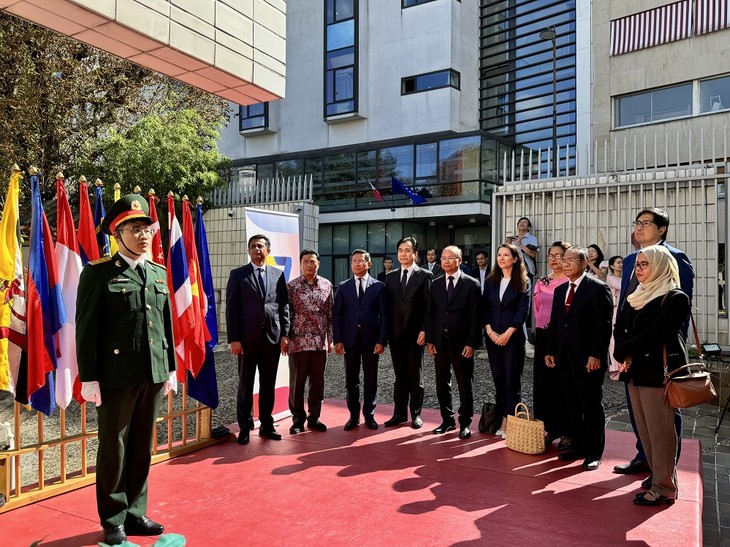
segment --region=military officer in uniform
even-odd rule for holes
[[[163,396],[174,386],[175,357],[171,308],[165,268],[145,259],[153,234],[147,201],[140,195],[130,194],[122,197],[111,206],[102,224],[102,229],[117,240],[119,253],[90,263],[83,270],[79,281],[76,318],[76,337],[79,373],[84,400],[96,403],[98,416],[98,449],[96,471],[96,488],[97,506],[106,544],[122,544],[128,535],[159,535],[165,527],[147,518],[147,482],[151,459],[154,425]]]

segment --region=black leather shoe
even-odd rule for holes
[[[247,429],[240,431],[237,438],[237,443],[240,445],[245,445],[249,443],[250,439],[250,433],[248,429]]]
[[[249,430],[254,430],[255,428],[255,423],[252,419],[248,421],[247,424]]]
[[[571,446],[571,441],[565,441],[561,436],[561,439],[557,446],[557,450],[560,451],[570,450]]]
[[[460,428],[459,438],[462,439],[467,439],[471,436],[471,432],[469,427],[468,426],[464,426]]]
[[[127,536],[125,532],[125,527],[122,525],[118,525],[104,529],[103,533],[104,537],[104,543],[111,545],[118,545],[123,543],[127,540]]]
[[[583,453],[577,450],[572,449],[562,453],[558,455],[558,459],[562,461],[575,461],[581,459],[585,457]]]
[[[619,474],[635,474],[639,473],[652,472],[647,462],[639,459],[635,458],[628,463],[614,466],[613,472]]]
[[[634,501],[635,504],[645,506],[658,506],[664,504],[670,505],[674,503],[675,499],[674,498],[665,496],[660,494],[653,491],[648,491],[643,495],[635,498]]]
[[[326,432],[327,430],[327,426],[323,423],[321,421],[317,420],[316,422],[309,422],[308,426],[309,428],[319,432]]]
[[[412,426],[414,429],[418,429],[422,428],[423,424],[423,422],[420,416],[416,416],[412,421]]]
[[[377,430],[379,426],[378,425],[376,421],[372,418],[370,418],[365,420],[367,427],[371,430]]]
[[[583,470],[590,471],[594,471],[598,469],[600,465],[600,460],[594,460],[590,458],[586,458],[583,463],[582,466]]]
[[[148,536],[155,535],[160,535],[164,530],[164,526],[151,520],[147,516],[137,517],[133,517],[127,516],[125,521],[124,528],[128,534]]]
[[[302,423],[293,423],[293,424],[290,428],[289,433],[293,435],[296,434],[302,433],[304,430],[304,424]]]
[[[442,434],[452,430],[453,430],[457,429],[454,423],[443,422],[443,423],[433,430],[433,434]]]
[[[641,488],[645,490],[650,490],[652,486],[653,482],[653,477],[651,474],[650,476],[643,480],[641,484]]]
[[[398,425],[407,421],[407,418],[404,416],[395,415],[391,417],[391,418],[384,422],[384,426],[387,427]]]
[[[345,425],[344,428],[345,431],[349,431],[353,429],[359,425],[359,421],[358,419],[350,418]]]
[[[280,434],[273,429],[259,429],[259,436],[269,438],[267,439],[278,441],[282,439],[281,434]]]

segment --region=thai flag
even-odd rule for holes
[[[79,252],[84,266],[89,262],[100,258],[99,247],[96,237],[94,221],[89,198],[88,185],[83,178],[79,184],[79,211],[78,238]]]
[[[63,178],[57,178],[57,239],[55,249],[55,256],[58,268],[58,279],[68,322],[60,330],[59,341],[60,355],[57,361],[56,384],[56,401],[62,408],[66,408],[74,396],[80,404],[84,402],[80,394],[80,384],[78,380],[78,366],[76,356],[75,325],[76,303],[79,280],[82,268],[82,264],[76,237],[73,219]]]
[[[205,321],[210,337],[206,345],[205,361],[196,378],[188,370],[187,377],[188,394],[203,404],[214,409],[218,407],[219,399],[214,356],[213,351],[218,342],[218,334],[214,287],[206,234],[203,218],[202,203],[198,203],[196,210],[195,233],[195,244],[198,251],[198,260],[202,285],[203,306],[205,315]]]
[[[106,214],[103,203],[101,182],[97,181],[95,198],[94,222],[96,237],[100,255],[105,256],[110,256],[109,238],[100,226]]]
[[[174,197],[170,193],[168,200],[169,246],[167,261],[167,270],[168,286],[172,296],[171,301],[173,317],[173,328],[175,339],[175,347],[178,359],[177,374],[179,382],[185,382],[186,361],[186,341],[195,327],[192,291],[188,270],[188,262],[180,225],[175,215]]]
[[[56,368],[59,354],[58,347],[57,334],[66,321],[66,316],[59,283],[50,228],[43,209],[40,193],[38,176],[34,174],[31,178],[32,212],[27,295],[27,315],[28,355],[26,375],[27,401],[18,400],[20,394],[16,392],[16,400],[24,403],[29,401],[32,407],[48,415],[52,413],[55,407],[53,396],[53,372]]]

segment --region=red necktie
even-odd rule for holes
[[[568,313],[575,294],[575,290],[576,286],[575,283],[570,282],[570,287],[565,304],[565,309],[566,317]]]

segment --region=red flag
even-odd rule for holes
[[[151,227],[155,230],[151,246],[151,258],[153,262],[164,266],[165,264],[164,251],[163,251],[159,221],[155,203],[158,199],[153,189],[150,189],[148,196],[150,216],[154,221]]]
[[[207,310],[204,304],[204,298],[201,274],[195,242],[195,238],[190,209],[191,203],[184,197],[182,205],[182,216],[183,222],[182,226],[184,247],[188,265],[188,274],[191,286],[193,312],[195,319],[195,324],[186,341],[186,350],[188,354],[186,361],[186,366],[196,378],[205,360],[206,341],[210,340],[210,334],[205,323],[205,317]]]
[[[79,215],[78,236],[79,252],[84,266],[89,262],[100,258],[95,229],[88,191],[88,186],[85,177],[81,176],[79,184]]]
[[[66,408],[73,396],[81,405],[84,401],[80,393],[80,385],[76,355],[75,328],[75,315],[79,278],[82,270],[82,266],[73,219],[63,178],[59,174],[57,180],[57,239],[55,247],[55,255],[58,267],[58,279],[67,317],[67,322],[61,329],[59,333],[59,345],[60,355],[57,362],[56,383],[56,401],[62,408]]]
[[[384,201],[384,199],[380,193],[369,180],[368,183],[370,186],[375,198],[380,201]]]

